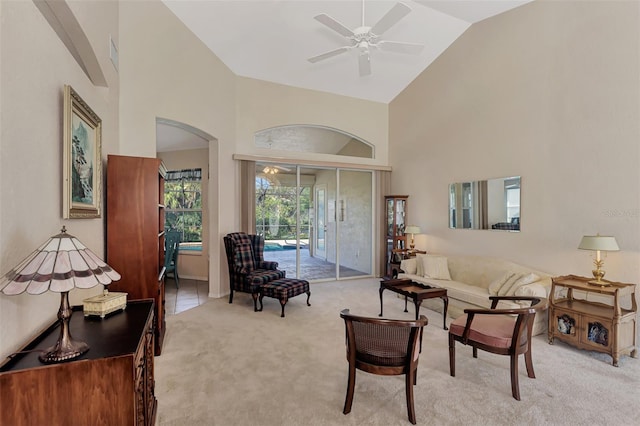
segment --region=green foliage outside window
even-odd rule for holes
[[[256,177],[256,207],[255,216],[257,233],[263,235],[266,240],[296,240],[296,202],[298,195],[300,199],[300,218],[301,222],[300,233],[300,239],[308,239],[310,199],[311,187],[303,187],[299,188],[276,185],[262,177]]]
[[[165,230],[177,230],[182,232],[182,242],[202,242],[202,187],[200,169],[195,170],[175,171],[168,172],[165,182]],[[197,173],[187,173],[195,171]]]

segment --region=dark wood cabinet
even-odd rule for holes
[[[107,215],[107,241],[106,260],[109,265],[122,275],[122,279],[109,285],[109,290],[127,292],[129,300],[153,298],[156,304],[155,323],[155,354],[160,356],[165,332],[164,242],[165,237],[164,230],[164,179],[167,171],[160,159],[154,158],[109,155],[107,165],[106,211]]]
[[[385,275],[388,277],[392,276],[392,270],[396,264],[399,268],[399,263],[403,256],[402,254],[408,249],[407,242],[407,238],[405,234],[405,228],[407,224],[407,220],[406,216],[408,195],[389,195],[385,196],[386,234],[386,250],[385,255],[387,271]]]
[[[16,426],[47,425],[143,425],[150,426],[155,423],[157,403],[154,393],[154,361],[153,348],[154,342],[153,321],[154,303],[151,299],[130,302],[125,310],[110,315],[103,319],[96,317],[84,317],[80,306],[75,308],[69,324],[72,336],[89,344],[90,348],[87,353],[72,361],[55,364],[42,364],[38,358],[39,352],[53,345],[59,336],[59,323],[55,323],[0,366],[0,424]]]

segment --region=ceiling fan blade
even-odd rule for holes
[[[354,36],[353,31],[348,28],[341,23],[336,20],[328,15],[323,13],[316,16],[313,18],[315,19],[333,30],[346,37],[350,37]]]
[[[370,32],[378,36],[381,35],[394,25],[411,11],[412,9],[404,3],[398,2],[371,28]]]
[[[376,44],[379,49],[386,51],[408,54],[419,54],[424,48],[424,44],[402,42],[388,41],[381,41]]]
[[[332,57],[347,51],[351,48],[349,47],[340,47],[340,48],[309,58],[308,59],[309,62],[313,63]]]
[[[367,50],[366,50],[359,53],[359,73],[361,77],[366,76],[371,74],[371,68],[369,51]]]

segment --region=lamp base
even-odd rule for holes
[[[605,271],[599,268],[602,266],[602,261],[596,261],[594,262],[596,265],[596,269],[592,270],[592,273],[595,279],[593,280],[588,281],[588,283],[592,285],[603,286],[608,286],[611,284],[607,282],[602,280],[605,274]]]
[[[89,349],[89,345],[82,341],[74,340],[71,335],[69,329],[69,323],[72,313],[68,300],[68,291],[61,292],[61,302],[58,314],[58,318],[60,322],[60,334],[56,344],[51,347],[46,349],[39,357],[40,362],[47,364],[68,361],[76,358],[86,353]]]
[[[59,341],[53,346],[47,349],[43,354],[39,355],[39,360],[43,363],[47,364],[68,361],[76,358],[86,353],[89,349],[89,345],[82,341],[73,341],[63,342]]]

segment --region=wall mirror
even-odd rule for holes
[[[520,176],[465,182],[452,183],[449,187],[449,227],[457,229],[477,229],[500,230],[519,232],[521,224],[520,219],[520,196],[521,180]]]

